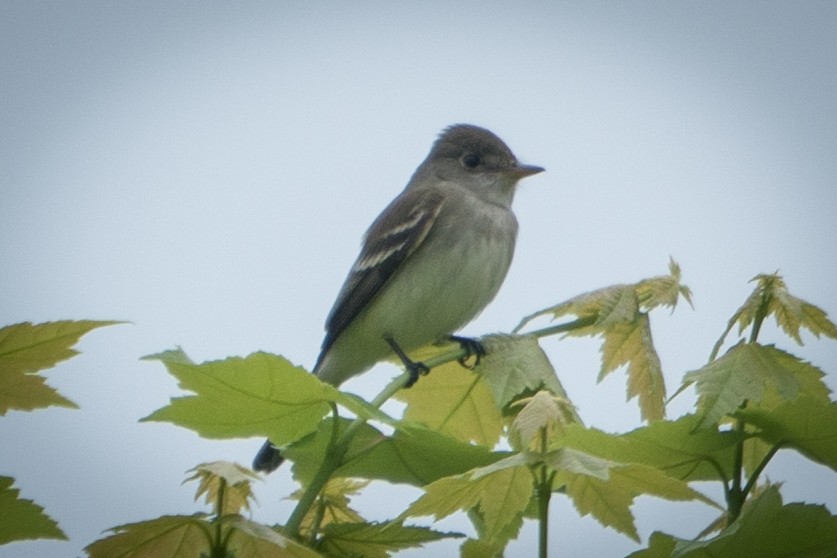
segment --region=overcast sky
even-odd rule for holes
[[[0,557],[76,556],[106,528],[170,513],[193,513],[193,486],[180,486],[187,468],[219,458],[248,464],[262,441],[211,442],[171,425],[136,422],[180,393],[161,365],[137,359],[179,344],[196,361],[269,350],[310,368],[318,352],[324,320],[370,221],[401,190],[441,129],[459,121],[485,126],[503,138],[522,161],[544,166],[548,172],[525,180],[514,204],[521,226],[515,262],[499,297],[464,333],[508,332],[522,316],[590,289],[664,273],[670,255],[680,263],[696,305],[652,314],[652,328],[671,392],[686,371],[702,366],[727,320],[753,288],[746,282],[758,273],[781,270],[792,292],[837,316],[837,62],[837,4],[830,2],[621,2],[371,3],[43,2],[3,1],[0,10],[0,325],[66,319],[123,319],[132,323],[93,332],[81,342],[82,355],[49,373],[50,382],[82,408],[12,413],[0,419],[0,474],[15,477],[23,496],[41,503],[72,539],[0,546]],[[624,404],[624,374],[616,373],[597,386],[598,344],[573,338],[544,344],[587,424],[621,432],[640,425],[635,403]],[[639,545],[575,512],[565,497],[554,498],[552,528],[556,556],[623,556]],[[771,480],[784,482],[785,499],[825,503],[837,510],[835,473],[783,452],[766,471]],[[715,515],[707,506],[640,498],[635,509],[643,540],[655,529],[692,537]],[[282,522],[291,506],[282,499],[295,489],[286,467],[257,487],[256,521]],[[837,388],[837,344],[808,337],[802,349],[783,338],[771,324],[761,336],[825,369],[831,389]],[[408,489],[393,508],[375,498],[392,490],[378,485],[357,505],[374,518],[390,517],[419,494]],[[394,370],[382,367],[345,386],[367,396],[378,390]],[[534,526],[527,526],[509,555],[528,555],[536,547]],[[669,411],[674,416],[692,409],[693,392],[686,392]],[[461,516],[440,524],[441,529],[469,530]],[[455,555],[457,542],[431,546],[438,555]]]

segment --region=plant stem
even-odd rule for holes
[[[551,484],[551,480],[547,475],[545,465],[541,472],[541,480],[537,489],[538,507],[539,535],[539,558],[547,558],[548,554],[549,507],[552,491]]]
[[[302,521],[317,499],[321,491],[333,474],[343,463],[343,459],[357,430],[367,422],[365,418],[358,417],[350,424],[336,442],[331,443],[327,449],[320,467],[301,497],[289,518],[284,529],[286,536],[293,538],[299,538],[299,531]],[[397,377],[386,386],[371,402],[372,406],[379,407],[389,399],[409,381],[409,374],[405,373]]]
[[[734,457],[732,483],[727,496],[729,523],[734,522],[740,514],[746,494],[742,489],[741,485],[743,474],[743,465],[744,437],[736,444]],[[736,419],[735,431],[744,434],[745,423],[743,419]]]
[[[366,423],[367,419],[358,416],[346,429],[336,442],[331,443],[327,449],[319,470],[306,488],[284,527],[285,536],[298,539],[302,521],[317,499],[321,491],[332,475],[341,465],[355,433]],[[585,317],[563,324],[559,324],[524,334],[538,338],[579,329],[595,323],[596,317]],[[371,405],[378,408],[407,384],[410,378],[409,373],[404,373],[393,380],[371,401]],[[468,356],[468,349],[458,348],[423,361],[424,365],[429,369]],[[550,492],[544,497],[548,511],[548,506],[551,489],[550,485]]]
[[[783,446],[783,442],[780,442],[771,447],[771,448],[759,464],[754,470],[747,483],[742,490],[744,499],[749,495],[756,483],[761,473],[772,458]]]
[[[536,475],[536,494],[538,505],[539,541],[539,558],[548,558],[548,553],[549,510],[549,506],[552,493],[552,483],[555,473],[550,473],[545,465],[539,465],[539,475]],[[548,447],[548,433],[546,428],[541,428],[539,441],[540,451],[542,455],[546,454]]]
[[[753,321],[749,343],[756,343],[762,324],[768,313],[768,308],[770,301],[770,297],[766,291],[762,294],[762,299],[760,304],[756,311]]]
[[[213,533],[210,554],[211,558],[225,558],[226,552],[226,541],[223,535],[221,519],[223,515],[225,496],[227,486],[226,482],[222,477],[220,484],[215,503],[215,516],[212,521],[213,527]]]

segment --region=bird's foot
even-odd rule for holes
[[[410,388],[417,382],[420,377],[429,373],[430,368],[422,362],[418,362],[411,360],[395,341],[393,338],[385,338],[386,341],[390,346],[393,351],[399,358],[409,374],[409,379],[403,388]]]
[[[468,354],[457,361],[465,368],[472,370],[478,366],[482,357],[486,355],[486,350],[483,344],[478,339],[458,336],[448,336],[450,341],[458,343],[460,347],[466,350]],[[473,364],[469,364],[467,360],[474,356],[474,360]]]

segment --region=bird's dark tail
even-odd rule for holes
[[[266,473],[272,472],[280,466],[284,460],[284,458],[281,454],[279,449],[274,446],[268,439],[267,439],[255,457],[252,466],[255,471]]]

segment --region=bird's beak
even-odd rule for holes
[[[509,173],[516,178],[519,179],[543,172],[545,168],[533,165],[518,164],[509,169]]]

